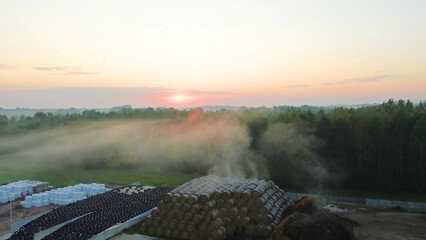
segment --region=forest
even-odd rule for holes
[[[194,110],[201,114],[203,119],[233,119],[246,130],[250,140],[247,150],[259,169],[264,169],[264,175],[283,187],[323,188],[386,192],[395,192],[426,193],[426,107],[424,102],[414,103],[402,100],[395,101],[391,99],[381,104],[354,108],[337,107],[329,108],[303,106],[299,107],[283,106],[252,108],[243,107],[238,110],[224,110],[213,112],[204,112],[200,109],[192,110],[179,110],[172,108],[128,108],[113,112],[103,112],[92,110],[85,111],[81,114],[55,114],[38,112],[34,116],[8,117],[0,115],[0,139],[6,140],[12,137],[29,135],[34,133],[45,132],[67,126],[80,126],[95,122],[111,120],[116,121],[140,119],[147,120],[172,120],[179,123],[190,117]],[[192,169],[194,175],[202,175],[207,173],[205,169]],[[11,151],[0,146],[0,154],[5,154]],[[118,167],[133,167],[130,165],[121,165]],[[182,171],[188,174],[188,169]]]

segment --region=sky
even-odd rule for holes
[[[129,104],[135,107],[155,106],[180,107],[209,105],[260,106],[287,105],[319,105],[380,103],[390,98],[411,100],[415,102],[426,99],[426,0],[357,0],[331,1],[283,0],[183,1],[143,1],[75,0],[71,1],[53,0],[1,0],[0,5],[0,107],[7,108],[23,107],[36,108],[105,107]]]

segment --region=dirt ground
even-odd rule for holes
[[[426,213],[415,213],[392,211],[387,211],[371,209],[357,209],[342,213],[337,213],[338,215],[357,222],[360,226],[353,228],[354,236],[360,240],[422,240],[426,239]]]
[[[415,213],[395,211],[387,211],[374,209],[360,208],[342,205],[336,205],[341,209],[347,210],[347,212],[335,213],[339,215],[339,216],[347,218],[358,223],[360,225],[353,229],[355,237],[361,240],[426,240],[426,213]],[[58,205],[50,205],[45,207],[25,209],[19,205],[20,201],[15,201],[13,204],[13,222],[18,221],[37,214],[59,207]],[[10,232],[9,204],[0,204],[0,237]],[[140,236],[123,234],[112,239],[122,239],[119,237],[129,237],[124,239],[146,239]]]
[[[24,219],[31,216],[36,215],[49,210],[59,207],[59,205],[51,205],[45,206],[43,207],[26,209],[19,205],[20,201],[20,200],[12,202],[13,222],[15,222]],[[9,203],[5,204],[1,204],[0,207],[0,236],[10,233],[10,208]]]
[[[416,213],[393,211],[388,211],[373,209],[351,207],[351,206],[338,205],[339,208],[348,210],[347,212],[337,213],[337,215],[347,218],[360,224],[354,228],[353,231],[356,238],[360,240],[426,240],[426,213]],[[151,238],[144,238],[145,236],[134,234],[123,233],[111,238],[115,240],[146,239],[153,239]]]

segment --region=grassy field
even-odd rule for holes
[[[93,183],[116,184],[120,184],[124,185],[140,181],[142,185],[148,185],[159,186],[164,184],[168,184],[172,186],[178,186],[194,178],[195,176],[176,175],[170,174],[165,174],[155,169],[97,169],[93,170],[83,169],[53,169],[37,171],[12,171],[0,170],[0,183],[6,183],[26,179],[37,180],[49,182],[49,184],[55,187],[60,187],[82,183]]]
[[[55,187],[60,187],[78,184],[79,183],[92,183],[117,184],[124,185],[140,181],[142,185],[146,185],[159,186],[164,184],[168,184],[172,186],[178,186],[198,176],[188,175],[165,173],[157,169],[150,168],[142,169],[95,169],[91,170],[87,169],[67,168],[57,168],[59,169],[35,170],[31,171],[27,170],[14,171],[4,170],[0,170],[0,183],[6,183],[26,179],[45,181]],[[394,200],[409,201],[426,202],[426,195],[407,193],[392,193],[370,192],[347,190],[326,189],[320,190],[316,189],[284,188],[284,190],[291,192],[321,194],[361,198],[370,198]]]

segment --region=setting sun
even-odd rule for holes
[[[183,100],[183,96],[182,95],[178,95],[177,97],[176,95],[176,100],[178,101],[182,101]]]

